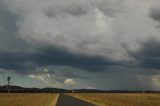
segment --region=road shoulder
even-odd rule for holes
[[[55,98],[54,97],[53,103],[49,106],[56,106],[59,96],[59,92]]]

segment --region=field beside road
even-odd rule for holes
[[[68,95],[79,98],[80,99],[84,100],[97,105],[98,106],[160,106],[160,94],[156,93],[158,94],[147,93],[145,94],[135,93],[131,94],[121,93],[72,93],[68,94]]]
[[[51,94],[47,93],[49,94],[37,93],[10,93],[9,96],[5,93],[0,93],[0,106],[55,106],[55,104],[58,94]]]

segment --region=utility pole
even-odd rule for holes
[[[9,75],[7,78],[7,83],[8,81],[7,86],[7,90],[8,96],[9,98],[10,89],[10,85],[11,77]]]

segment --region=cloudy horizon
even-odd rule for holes
[[[6,76],[12,76],[15,85],[30,87],[54,87],[70,89],[81,88],[93,88],[111,90],[160,90],[160,10],[160,0],[0,0],[0,85],[4,85]]]

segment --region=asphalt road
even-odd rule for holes
[[[57,105],[55,106],[97,106],[89,103],[76,98],[63,94],[59,94],[59,99],[58,97]]]

